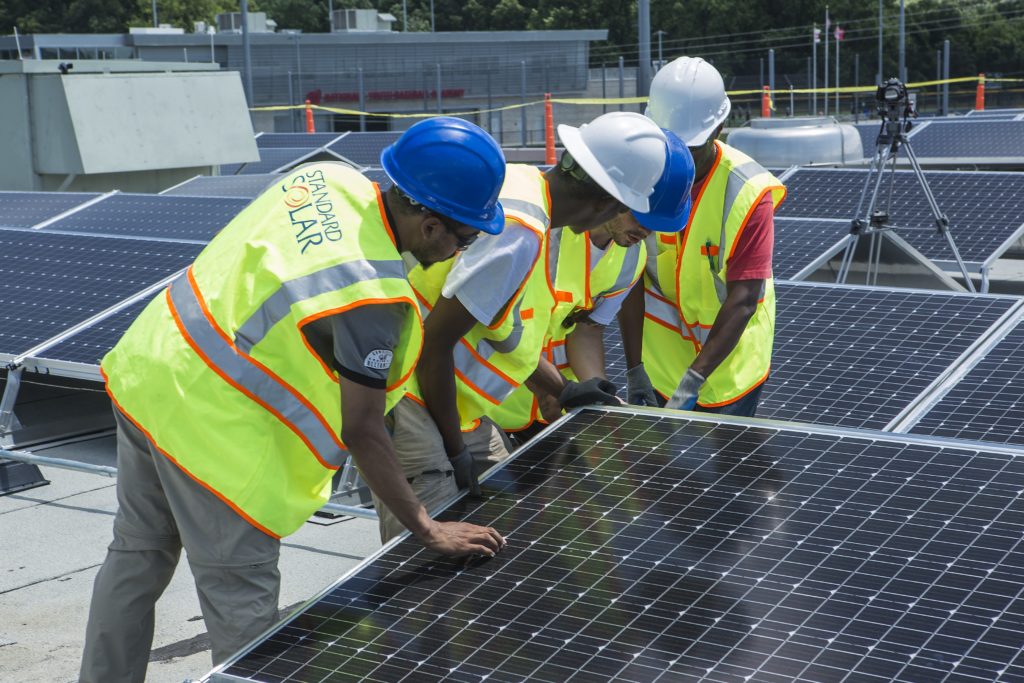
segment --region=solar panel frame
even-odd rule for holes
[[[950,375],[929,394],[894,427],[896,431],[989,443],[1024,446],[1024,311],[1008,321]]]
[[[496,559],[464,565],[430,558],[410,539],[397,539],[370,557],[201,680],[208,683],[322,681],[635,681],[947,681],[992,680],[995,673],[1024,676],[1019,649],[1004,640],[1024,641],[1014,623],[1023,609],[1019,573],[1022,560],[1020,483],[1024,452],[995,445],[968,446],[948,440],[729,418],[711,420],[667,411],[578,410],[554,424],[572,435],[550,430],[529,442],[483,481],[489,501],[456,500],[446,512],[475,523],[494,524],[510,542]],[[622,498],[633,483],[636,498]]]

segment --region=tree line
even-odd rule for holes
[[[657,59],[659,38],[665,60],[685,54],[708,57],[726,74],[756,74],[771,47],[775,49],[776,73],[804,73],[811,51],[813,26],[824,29],[826,0],[651,0],[652,59]],[[951,44],[951,72],[954,76],[981,73],[1024,76],[1024,0],[912,0],[906,3],[906,50],[909,81],[934,79],[937,52],[947,38]],[[436,31],[609,29],[608,40],[592,45],[591,64],[615,63],[621,55],[628,66],[638,63],[636,0],[624,4],[621,0],[433,0]],[[0,33],[11,34],[16,26],[21,33],[122,33],[130,26],[152,25],[152,0],[3,0],[0,4]],[[842,27],[842,83],[852,82],[852,54],[860,54],[860,83],[872,83],[877,66],[878,3],[859,0],[827,0],[831,22],[828,32],[822,31],[834,52],[834,28]],[[264,11],[281,28],[323,33],[329,29],[328,0],[249,0],[250,11]],[[217,12],[238,11],[238,0],[157,0],[159,21],[192,30],[194,21],[212,22]],[[884,75],[896,75],[899,0],[883,0]],[[374,8],[396,16],[395,30],[404,29],[402,0],[334,0],[333,8]],[[431,22],[430,0],[407,0],[408,31],[430,31]],[[818,45],[820,80],[823,44]]]

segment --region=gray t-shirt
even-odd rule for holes
[[[387,303],[382,304],[368,304],[317,320],[305,326],[303,330],[310,345],[325,363],[337,370],[340,375],[356,383],[373,388],[385,389],[395,349],[399,342],[406,315],[410,312],[406,303]]]

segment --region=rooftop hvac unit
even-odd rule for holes
[[[217,32],[238,33],[242,32],[242,20],[240,12],[231,12],[216,15]],[[266,13],[262,12],[248,12],[248,30],[252,33],[257,33],[270,32],[270,25],[277,25],[270,21],[268,23]]]
[[[392,14],[381,13],[374,9],[344,9],[333,11],[333,30],[337,32],[358,31],[391,31],[396,18]]]

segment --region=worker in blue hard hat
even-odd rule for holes
[[[536,372],[555,301],[547,276],[548,241],[566,225],[583,232],[596,229],[629,210],[649,212],[651,194],[667,163],[666,135],[649,119],[634,112],[611,112],[581,127],[561,125],[556,129],[565,150],[558,165],[545,172],[522,164],[509,164],[500,197],[507,223],[501,235],[484,237],[454,260],[429,269],[416,269],[409,275],[425,312],[424,352],[406,398],[396,406],[393,438],[398,456],[414,490],[428,508],[445,503],[461,489],[477,490],[478,474],[489,464],[509,456],[502,430],[487,415]],[[563,382],[557,397],[561,407],[618,401],[607,381],[595,376],[581,382]],[[402,525],[383,504],[379,506],[382,538],[391,538],[402,531]]]
[[[549,235],[547,264],[549,281],[555,292],[555,306],[552,312],[538,369],[527,383],[487,413],[504,431],[517,433],[520,442],[563,412],[558,397],[568,382],[606,378],[603,331],[615,319],[623,302],[643,273],[648,258],[644,241],[654,233],[676,233],[683,229],[689,217],[691,205],[690,190],[695,172],[693,158],[684,143],[670,131],[664,130],[668,155],[666,165],[649,198],[649,211],[645,213],[634,210],[620,215],[597,229],[586,232],[570,225],[570,231],[554,231]]]
[[[416,124],[382,154],[382,164],[396,185],[386,192],[354,170],[337,162],[300,166],[259,196],[210,241],[191,267],[148,305],[101,364],[118,425],[118,503],[113,540],[94,587],[81,670],[82,682],[144,681],[154,628],[154,605],[171,578],[183,547],[192,570],[216,665],[274,624],[278,613],[280,543],[329,499],[332,476],[350,455],[370,487],[425,546],[446,555],[495,554],[505,543],[496,530],[465,523],[433,521],[410,487],[394,454],[384,417],[403,394],[422,350],[422,324],[403,254],[425,266],[445,260],[471,244],[481,232],[500,233],[506,219],[497,198],[506,174],[503,152],[481,128],[456,118],[436,118]]]

